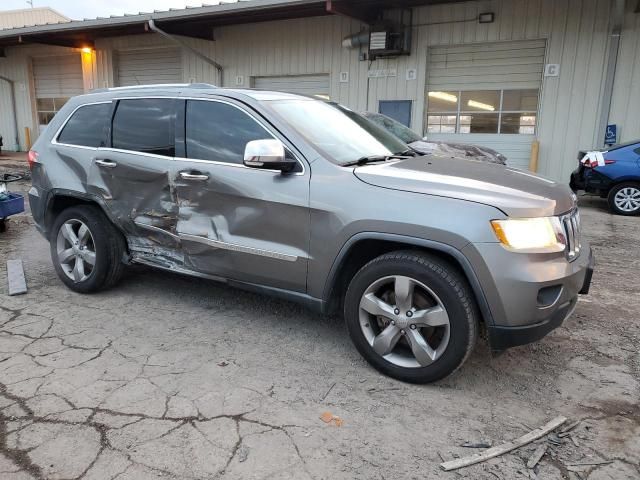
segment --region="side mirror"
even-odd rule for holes
[[[262,169],[275,170],[279,170],[283,172],[289,172],[293,170],[297,163],[295,160],[286,158],[285,148],[282,142],[276,139],[265,139],[263,140],[256,140],[248,142],[245,148],[244,161],[244,165],[249,167]]]

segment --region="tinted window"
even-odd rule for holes
[[[188,101],[186,119],[186,149],[188,158],[200,159],[242,164],[246,145],[249,141],[274,138],[271,134],[247,114],[235,107],[225,103],[206,101]]]
[[[105,142],[110,111],[111,107],[111,103],[106,103],[83,106],[76,110],[68,121],[57,139],[58,143],[91,147],[96,148],[105,146]]]
[[[116,148],[160,155],[175,156],[175,101],[171,99],[133,99],[133,100],[120,100],[113,120],[112,137],[112,147]]]

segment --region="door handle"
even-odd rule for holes
[[[98,166],[106,168],[115,168],[117,165],[117,163],[113,161],[106,159],[99,159],[95,160],[95,162]]]
[[[182,179],[192,181],[205,181],[209,179],[209,175],[200,173],[192,173],[184,171],[180,172],[179,171],[179,175]]]

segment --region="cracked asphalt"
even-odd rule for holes
[[[47,245],[26,216],[13,217],[0,240],[0,476],[9,479],[383,479],[467,478],[478,479],[640,479],[640,284],[640,219],[608,215],[602,200],[582,198],[583,230],[592,242],[598,261],[591,294],[581,299],[573,317],[544,340],[492,358],[483,340],[462,370],[435,385],[413,386],[386,378],[369,367],[354,350],[340,318],[326,318],[289,303],[235,290],[216,283],[133,266],[116,289],[86,296],[68,291],[54,274]],[[454,472],[441,471],[440,462],[478,452],[459,446],[465,442],[485,442],[495,445],[520,436],[560,414],[580,423],[569,436],[544,439],[490,461]],[[5,260],[22,258],[30,291],[25,296],[7,297]],[[536,446],[547,443],[547,453],[533,471],[525,466]],[[341,418],[343,425],[325,424],[319,417],[326,411]],[[26,182],[14,188],[27,190]]]

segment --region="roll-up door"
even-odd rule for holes
[[[436,140],[472,143],[493,148],[507,156],[510,165],[523,168],[528,166],[531,144],[535,138],[538,116],[538,99],[542,83],[546,45],[545,40],[530,40],[526,41],[504,42],[432,47],[429,50],[427,84],[425,129],[427,137]]]
[[[175,84],[184,82],[183,74],[181,50],[177,48],[160,48],[156,49],[147,49],[120,51],[117,54],[117,74],[116,74],[118,86],[130,86],[150,84]]]
[[[329,74],[318,74],[316,75],[275,76],[253,77],[253,87],[258,89],[279,91],[298,94],[320,96],[324,98],[329,98],[330,86]]]
[[[84,93],[82,66],[80,54],[71,54],[58,56],[38,57],[33,58],[32,64],[38,117],[38,122],[41,129],[49,123],[57,111],[72,97]]]

